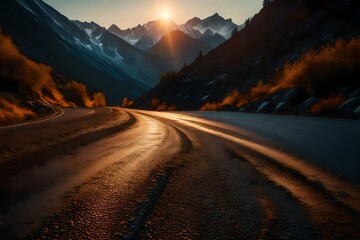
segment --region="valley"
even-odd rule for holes
[[[156,239],[360,239],[360,80],[360,2],[356,0],[227,0],[121,1],[0,0],[0,239],[121,239],[125,240]]]

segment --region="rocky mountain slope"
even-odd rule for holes
[[[176,70],[180,70],[185,64],[189,64],[193,62],[200,53],[205,54],[209,52],[211,48],[207,44],[203,42],[189,37],[179,30],[176,30],[164,36],[155,46],[151,48],[148,52],[163,59],[175,67]]]

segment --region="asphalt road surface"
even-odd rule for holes
[[[71,109],[54,118],[0,129],[0,239],[360,239],[360,204],[359,171],[359,122],[347,120],[333,120],[234,113],[164,113],[112,108]]]

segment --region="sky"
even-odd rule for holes
[[[47,3],[72,20],[89,21],[93,21],[105,27],[115,24],[122,29],[124,29],[146,23],[146,22],[159,19],[166,12],[173,21],[178,24],[183,24],[188,20],[196,16],[202,19],[212,15],[217,12],[226,19],[231,18],[237,24],[242,24],[246,18],[251,17],[261,9],[262,4],[262,0],[43,0]]]

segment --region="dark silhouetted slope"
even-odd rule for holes
[[[193,62],[201,51],[203,55],[210,51],[210,47],[205,43],[195,39],[192,39],[182,32],[177,30],[166,35],[152,48],[148,52],[152,54],[160,57],[166,61],[171,64],[178,70],[182,68],[185,64],[189,64]]]
[[[247,26],[226,42],[211,52],[200,61],[195,62],[187,68],[161,83],[136,102],[134,106],[146,107],[149,101],[154,97],[171,104],[175,104],[178,109],[198,109],[208,102],[220,102],[232,91],[237,90],[242,94],[247,94],[251,88],[262,82],[267,82],[275,76],[277,71],[282,69],[286,63],[297,61],[308,51],[319,48],[332,43],[340,38],[348,40],[360,34],[359,2],[354,0],[338,1],[324,1],[320,2],[296,0],[292,1],[276,0],[255,15]],[[273,112],[280,103],[290,104],[294,113],[298,110],[300,105],[307,101],[311,101],[310,97],[323,97],[312,95],[304,90],[289,89],[270,98],[251,103],[245,111],[254,111]],[[350,93],[345,96],[359,97],[356,92],[359,86],[345,85]],[[240,110],[235,105],[225,109]],[[270,102],[270,105],[263,105],[264,108],[258,109],[266,101]]]

